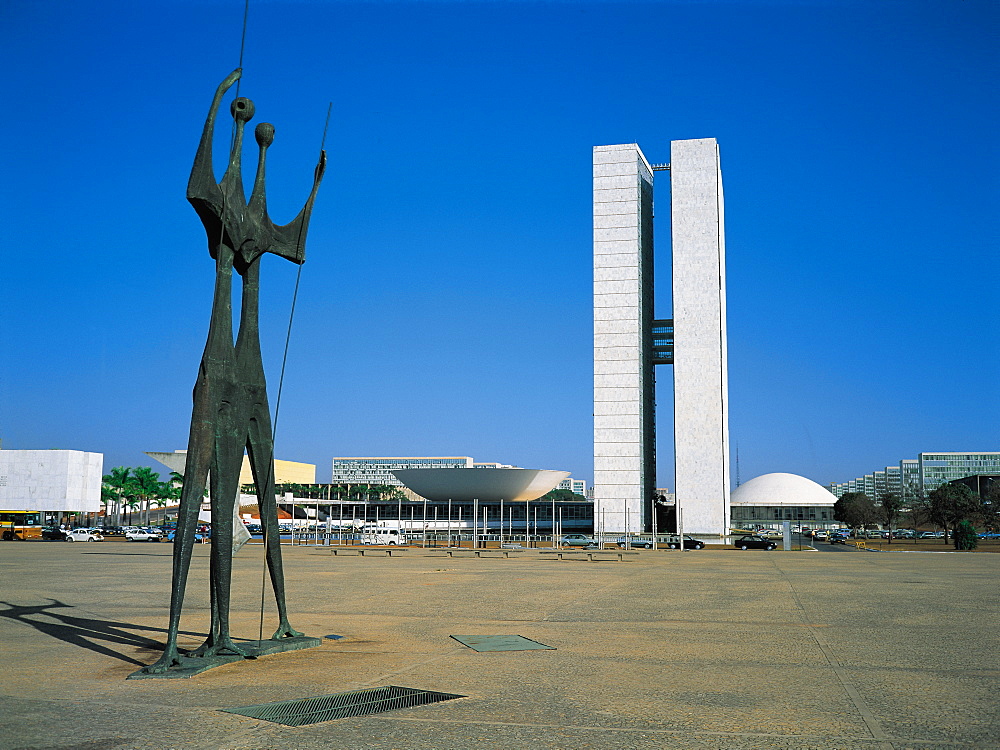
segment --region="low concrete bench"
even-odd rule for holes
[[[498,557],[509,558],[512,553],[516,553],[532,551],[522,547],[505,547],[498,548],[439,548],[436,552],[443,552],[449,557],[453,557],[456,555],[470,555],[478,558],[483,557]]]
[[[394,546],[380,547],[343,547],[331,546],[326,548],[322,547],[318,549],[324,549],[330,554],[336,556],[390,556],[407,551],[408,547],[398,547]]]
[[[558,560],[568,559],[572,559],[578,556],[585,556],[590,561],[594,561],[600,559],[607,559],[617,557],[618,561],[623,562],[626,555],[631,557],[640,553],[619,549],[607,549],[603,550],[595,549],[591,550],[585,549],[574,549],[572,550],[540,550],[538,554],[545,555],[556,555]]]

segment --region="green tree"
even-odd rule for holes
[[[111,491],[113,498],[114,516],[114,525],[120,525],[121,521],[121,510],[123,506],[125,496],[130,489],[131,472],[131,468],[127,467],[114,467],[109,474],[102,477],[103,483]]]
[[[917,483],[911,483],[905,491],[904,500],[904,512],[909,519],[909,523],[915,534],[914,541],[919,537],[917,530],[921,525],[930,521],[930,504],[927,495],[922,486]]]
[[[123,497],[124,506],[128,508],[127,521],[127,525],[133,525],[133,513],[141,507],[141,501],[137,495],[133,494],[129,494]]]
[[[990,482],[982,492],[979,516],[985,528],[990,531],[997,531],[1000,526],[1000,480],[995,480]]]
[[[975,528],[971,522],[967,520],[962,520],[955,526],[953,540],[954,546],[956,550],[974,550],[978,545],[978,537]]]
[[[164,493],[165,487],[158,474],[148,467],[139,467],[132,470],[131,488],[133,494],[139,502],[140,507],[144,506],[145,514],[144,524],[149,524],[149,507],[153,499],[159,497]]]
[[[862,528],[867,525],[875,523],[878,516],[874,505],[869,497],[865,493],[855,492],[844,493],[835,503],[833,515],[834,519],[842,522],[855,529]]]
[[[561,501],[584,501],[587,499],[582,496],[567,489],[557,489],[559,488],[551,490],[541,497],[538,501],[547,501],[551,502],[552,500]]]
[[[151,503],[158,508],[165,508],[168,504],[174,493],[175,489],[168,484],[165,487],[164,493],[152,499]],[[163,520],[161,517],[161,524]]]
[[[109,511],[119,502],[120,496],[113,488],[106,484],[102,483],[101,490],[101,500],[105,510],[104,519],[105,517],[105,526],[109,523],[108,519],[110,514]]]
[[[898,494],[892,493],[885,493],[882,498],[878,509],[882,520],[886,527],[890,530],[889,539],[890,545],[892,541],[891,530],[895,527],[902,508],[902,501]]]
[[[948,543],[948,529],[953,529],[962,521],[977,517],[981,514],[982,504],[978,495],[964,484],[958,484],[947,483],[941,485],[931,492],[929,496],[930,504],[930,520],[945,530],[945,544]]]

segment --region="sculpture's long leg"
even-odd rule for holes
[[[218,604],[215,589],[213,583],[217,577],[216,562],[214,558],[210,555],[210,584],[209,586],[211,621],[208,635],[205,641],[198,647],[187,653],[188,657],[201,657],[206,655],[211,648],[215,645],[219,627]],[[214,475],[215,469],[213,465],[212,475]]]
[[[212,502],[212,529],[213,541],[211,551],[212,632],[198,654],[205,656],[226,655],[243,655],[244,651],[232,641],[229,624],[232,564],[233,507],[237,497],[244,442],[239,409],[228,403],[223,403],[217,427],[216,450],[216,459],[213,463],[211,482]]]
[[[214,436],[218,405],[213,403],[214,389],[209,387],[205,361],[203,359],[194,391],[194,409],[185,464],[184,479],[179,509],[173,549],[171,597],[167,642],[163,655],[157,662],[142,669],[144,673],[153,674],[166,672],[170,667],[179,664],[177,640],[181,612],[193,548],[196,525],[214,449]]]
[[[270,418],[266,403],[256,405],[254,417],[250,420],[248,451],[258,495],[258,504],[262,525],[264,529],[266,559],[279,614],[279,627],[271,637],[275,640],[286,637],[302,636],[301,632],[294,630],[288,621],[284,585],[273,471],[273,444],[271,433]]]

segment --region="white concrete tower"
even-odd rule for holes
[[[602,524],[608,532],[641,531],[648,525],[647,502],[655,487],[653,373],[650,330],[653,318],[653,261],[652,169],[636,144],[598,146],[593,149],[594,298],[594,467],[595,525]]]
[[[730,513],[730,482],[728,420],[728,385],[723,195],[718,145],[715,138],[671,141],[670,177],[673,270],[674,380],[675,493],[686,533],[719,534],[728,532]]]

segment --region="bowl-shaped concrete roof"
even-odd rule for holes
[[[818,505],[832,505],[837,498],[828,490],[817,483],[802,476],[785,473],[771,473],[756,477],[741,485],[731,493],[731,505],[770,505],[774,506],[787,505],[795,506]]]
[[[487,502],[511,502],[532,500],[542,496],[571,474],[565,471],[506,468],[436,468],[432,469],[405,469],[392,472],[405,486],[423,498],[434,501],[456,500],[461,501],[478,499]]]

